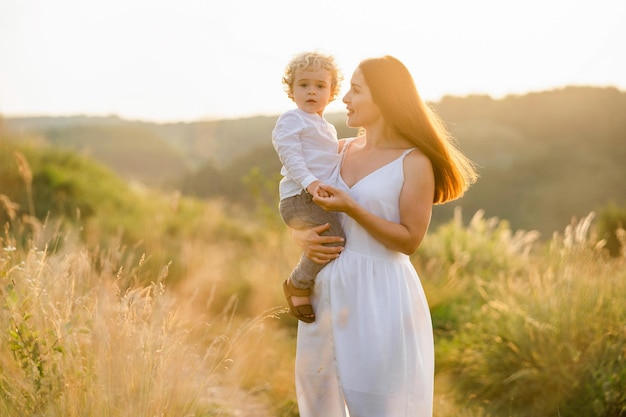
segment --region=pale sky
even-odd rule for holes
[[[405,63],[412,73],[423,99],[436,102],[444,95],[488,94],[494,98],[573,85],[614,86],[626,91],[626,0],[529,0],[512,2],[500,0],[117,0],[0,0],[0,113],[6,117],[22,115],[117,115],[124,118],[163,122],[273,115],[294,107],[286,96],[280,81],[285,66],[294,53],[315,49],[335,55],[345,75],[342,92],[346,92],[352,72],[362,58],[391,54]],[[345,108],[339,99],[327,111],[341,111]]]

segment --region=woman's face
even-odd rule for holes
[[[347,116],[347,125],[350,127],[362,127],[366,129],[369,126],[382,120],[382,116],[380,110],[373,100],[371,93],[360,68],[357,68],[354,72],[350,81],[351,87],[347,94],[343,97],[343,101],[346,105],[348,113]]]

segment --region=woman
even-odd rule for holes
[[[312,298],[316,319],[315,323],[299,323],[296,364],[296,384],[300,414],[304,417],[331,417],[348,415],[352,417],[432,417],[434,366],[434,350],[431,318],[423,289],[408,256],[417,250],[427,231],[433,206],[460,197],[476,178],[474,166],[454,145],[443,126],[420,98],[410,73],[402,63],[392,56],[363,60],[353,74],[350,91],[342,98],[348,109],[347,126],[361,128],[361,135],[345,141],[336,187],[321,184],[314,192],[314,201],[326,210],[340,212],[347,242],[340,256],[337,248],[325,247],[321,243],[336,242],[332,237],[317,236],[325,227],[292,232],[310,258],[322,264],[339,257],[326,266],[318,276]]]

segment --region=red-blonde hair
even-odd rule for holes
[[[434,204],[441,204],[461,197],[470,185],[475,182],[478,176],[473,162],[462,153],[438,116],[420,97],[411,74],[402,62],[391,56],[366,59],[358,65],[371,92],[373,100],[380,110],[387,126],[395,133],[409,140],[430,159],[434,171],[435,183]]]

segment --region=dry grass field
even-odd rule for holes
[[[298,415],[293,379],[296,321],[286,313],[280,284],[300,255],[272,209],[249,213],[218,201],[184,201],[175,196],[148,196],[152,207],[144,227],[133,234],[140,237],[134,245],[108,234],[93,218],[88,221],[49,218],[43,221],[17,210],[17,204],[2,194],[0,210],[7,219],[0,235],[0,416],[22,416],[222,416],[285,417]],[[437,361],[435,417],[626,416],[626,255],[609,257],[595,232],[593,212],[542,242],[534,231],[512,231],[505,220],[484,217],[480,211],[464,222],[459,209],[451,221],[432,231],[412,259],[424,283],[433,316]],[[23,165],[22,174],[28,184],[28,165]]]

